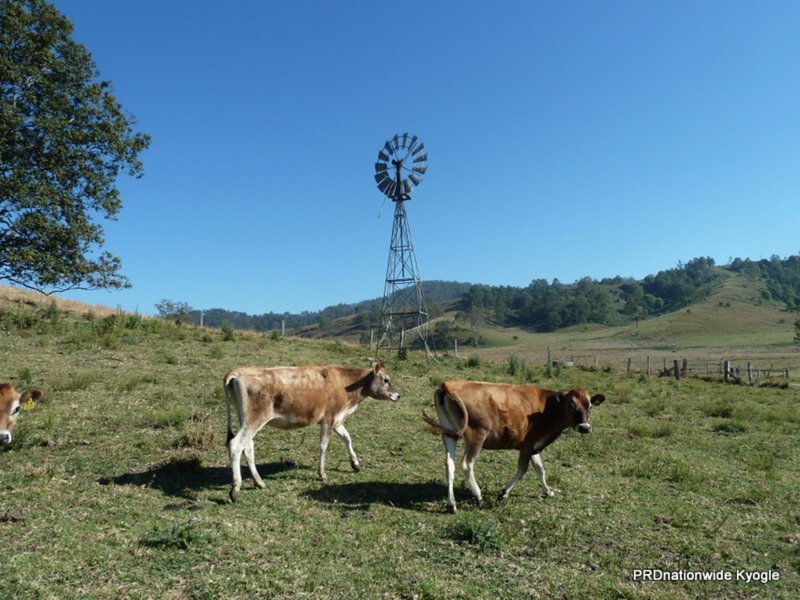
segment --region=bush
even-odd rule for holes
[[[235,338],[235,330],[233,326],[228,322],[224,321],[221,326],[221,330],[223,335],[223,341],[233,341]]]

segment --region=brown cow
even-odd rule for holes
[[[474,476],[474,464],[482,448],[491,449],[519,449],[518,469],[514,477],[506,484],[501,493],[503,499],[507,498],[513,488],[523,477],[532,461],[537,472],[544,494],[551,496],[555,494],[547,485],[540,452],[560,436],[563,430],[572,427],[580,433],[591,433],[591,426],[588,421],[590,409],[606,400],[603,395],[590,395],[586,389],[578,388],[563,393],[531,386],[467,381],[445,381],[435,393],[434,402],[438,415],[438,423],[425,415],[424,419],[442,434],[446,452],[446,470],[448,490],[448,506],[454,513],[456,509],[453,487],[457,439],[465,439],[465,452],[461,464],[474,497],[480,502],[483,497]]]
[[[261,488],[266,486],[256,470],[253,438],[265,424],[282,429],[295,429],[319,423],[321,427],[320,444],[319,476],[326,481],[325,458],[331,429],[343,439],[348,452],[352,468],[357,472],[361,467],[353,448],[350,436],[344,425],[345,419],[354,412],[365,397],[396,401],[400,396],[394,390],[384,364],[374,363],[371,368],[364,369],[329,366],[311,366],[260,368],[254,367],[233,369],[224,376],[224,383],[228,404],[228,447],[233,476],[230,498],[234,502],[239,495],[241,484],[241,456],[244,451],[253,480]],[[231,403],[235,406],[239,421],[239,430],[234,437],[231,426]]]
[[[29,403],[35,403],[39,401],[42,396],[42,392],[35,389],[29,390],[21,394],[16,390],[14,385],[8,383],[0,384],[0,445],[10,444],[12,440],[12,436],[11,432],[13,428],[18,414],[21,409]]]

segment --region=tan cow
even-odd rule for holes
[[[586,389],[578,388],[563,393],[531,386],[467,381],[445,381],[435,393],[434,402],[438,415],[439,423],[424,415],[424,419],[442,434],[446,453],[446,470],[448,490],[448,506],[454,513],[456,509],[453,486],[457,440],[463,438],[465,442],[465,452],[461,464],[473,495],[480,502],[483,496],[474,476],[474,464],[482,448],[491,449],[519,449],[518,469],[514,477],[506,484],[501,493],[503,499],[507,498],[513,488],[526,474],[530,461],[534,464],[544,493],[549,496],[555,495],[547,484],[540,452],[559,437],[563,430],[571,427],[581,433],[591,433],[591,426],[588,421],[590,410],[605,400],[603,395],[590,395]]]
[[[230,499],[235,502],[239,494],[241,485],[241,456],[244,451],[252,477],[258,487],[266,487],[256,468],[253,439],[257,432],[266,425],[282,429],[294,429],[317,424],[321,426],[320,443],[319,476],[326,481],[325,460],[331,429],[341,437],[347,449],[353,470],[358,471],[360,467],[350,436],[344,425],[345,418],[355,412],[364,397],[396,401],[400,395],[393,388],[385,366],[375,362],[372,367],[364,369],[329,366],[309,366],[262,368],[253,367],[233,369],[224,376],[224,383],[228,405],[228,448],[233,477]],[[239,430],[234,437],[231,426],[231,403],[235,406],[239,421]]]
[[[0,445],[10,444],[12,440],[12,431],[18,414],[21,409],[29,403],[35,403],[39,401],[42,396],[42,392],[35,389],[29,390],[20,395],[14,385],[9,383],[0,384]]]

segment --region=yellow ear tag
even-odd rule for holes
[[[32,399],[28,400],[22,404],[22,409],[28,411],[26,410],[31,410],[35,408],[36,402]]]

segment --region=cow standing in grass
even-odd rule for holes
[[[448,491],[448,506],[454,513],[456,509],[453,486],[457,440],[463,438],[466,446],[462,464],[472,494],[480,503],[482,494],[474,475],[474,463],[482,449],[517,449],[519,453],[517,472],[501,491],[501,498],[506,499],[513,488],[526,474],[530,462],[534,463],[544,494],[552,496],[553,492],[546,483],[544,467],[540,455],[541,451],[558,438],[565,429],[572,428],[581,433],[591,433],[591,426],[588,421],[590,409],[605,400],[603,395],[590,395],[586,389],[578,388],[563,393],[531,386],[467,381],[445,381],[435,393],[434,401],[439,423],[424,415],[424,419],[442,435],[446,453],[446,471]]]
[[[396,401],[400,395],[393,388],[385,366],[375,362],[371,368],[363,369],[332,366],[310,366],[265,368],[251,367],[233,369],[224,376],[224,384],[228,405],[228,448],[233,477],[230,499],[235,502],[239,494],[241,485],[241,456],[244,452],[253,479],[259,487],[264,488],[265,484],[257,472],[254,454],[254,436],[265,425],[283,429],[292,429],[320,424],[320,454],[318,472],[321,479],[326,481],[325,460],[331,429],[341,437],[347,449],[353,470],[358,471],[361,465],[354,451],[350,435],[344,426],[345,419],[354,412],[365,397]],[[231,404],[235,407],[239,422],[239,431],[234,436],[231,424]]]
[[[22,408],[29,405],[32,406],[42,398],[42,392],[35,389],[29,390],[21,394],[17,390],[14,385],[8,383],[0,384],[0,445],[6,445],[11,443],[12,439],[12,432],[17,416]]]

